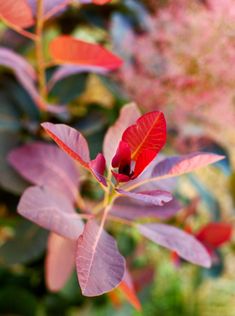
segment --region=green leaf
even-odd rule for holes
[[[7,265],[12,264],[27,263],[32,261],[40,257],[44,251],[46,247],[48,233],[44,230],[33,224],[28,221],[22,219],[16,227],[14,237],[8,241],[0,247],[0,263]]]

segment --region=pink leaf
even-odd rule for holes
[[[41,125],[49,135],[58,145],[58,146],[74,159],[76,160],[82,165],[86,168],[89,168],[88,164],[89,164],[90,159],[89,154],[89,150],[88,145],[84,137],[76,130],[75,129],[63,124],[55,124],[47,122],[48,123],[42,123]]]
[[[134,199],[142,201],[147,204],[150,204],[158,206],[162,206],[167,203],[171,201],[173,198],[173,197],[170,192],[165,191],[157,190],[138,192],[133,192],[127,191],[120,189],[116,189],[116,191],[123,195],[128,197]]]
[[[76,263],[78,278],[82,291],[83,295],[88,296],[97,296],[110,291],[116,287],[122,281],[125,269],[125,261],[118,251],[116,241],[107,233],[102,229],[104,228],[98,226],[94,220],[89,220],[85,226],[83,234],[79,237],[77,250]]]
[[[51,233],[48,240],[48,246],[45,266],[46,280],[47,288],[52,291],[58,291],[63,288],[65,284],[69,278],[75,266],[75,261],[76,241],[65,238],[53,233]]]
[[[72,64],[80,66],[84,66],[86,65],[90,66],[103,67],[108,70],[112,70],[118,68],[122,65],[122,60],[118,57],[114,55],[109,51],[99,45],[86,42],[77,39],[70,36],[63,35],[56,38],[50,43],[49,49],[52,57],[57,63],[64,64]]]
[[[142,235],[156,243],[170,250],[175,251],[178,255],[186,260],[199,265],[209,268],[211,265],[211,259],[209,254],[199,241],[191,235],[175,227],[164,224],[160,224],[150,223],[152,224],[137,225],[139,231]]]
[[[116,151],[118,145],[121,139],[123,132],[140,117],[141,114],[137,107],[135,103],[131,103],[126,105],[121,109],[119,118],[117,120],[114,125],[109,128],[105,136],[104,140],[103,149],[104,155],[106,159],[108,167],[112,166],[111,165],[112,159]]]
[[[59,192],[47,187],[39,187],[35,186],[27,189],[23,194],[20,200],[18,207],[18,212],[24,217],[44,228],[52,231],[64,237],[69,239],[76,240],[81,233],[83,228],[83,223],[79,216],[76,212],[71,202],[64,196]]]
[[[178,176],[195,170],[196,169],[204,167],[208,165],[216,162],[222,159],[224,159],[224,156],[219,155],[210,153],[196,152],[197,153],[187,154],[189,155],[178,156],[167,158],[162,161],[156,165],[153,171],[152,176],[153,177],[165,177],[163,178]]]
[[[1,2],[0,0],[0,19],[6,20],[9,23],[21,28],[25,28],[30,26],[34,23],[33,19],[32,12],[26,0],[5,0],[7,1],[2,0]]]
[[[79,181],[79,174],[77,169],[73,160],[69,157],[55,145],[51,145],[40,142],[35,142],[12,150],[8,158],[9,161],[14,168],[26,179],[34,184],[41,185],[45,185],[53,188],[61,192],[67,196],[73,201],[76,200]]]
[[[91,171],[96,178],[99,182],[106,186],[106,181],[102,174],[100,174],[101,168],[102,166],[102,171],[104,171],[105,164],[105,160],[102,154],[98,154],[95,160],[90,161],[88,144],[83,136],[75,129],[63,124],[53,124],[48,122],[46,123],[42,123],[41,125],[55,142],[59,145],[58,146],[74,159],[78,161],[82,166]]]
[[[115,202],[111,210],[111,214],[116,216],[122,218],[130,220],[135,220],[139,218],[145,218],[150,217],[162,219],[166,219],[171,217],[175,215],[179,211],[183,208],[178,201],[174,198],[166,204],[162,206],[155,206],[147,205],[141,201],[134,201],[129,198],[119,197]]]

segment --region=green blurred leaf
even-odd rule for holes
[[[44,230],[26,220],[21,219],[15,229],[15,233],[13,238],[8,241],[0,247],[0,263],[8,265],[11,264],[23,263],[27,263],[32,261],[40,257],[45,249],[47,240],[48,233]]]

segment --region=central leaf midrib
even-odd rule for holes
[[[137,155],[138,152],[145,142],[147,138],[148,138],[154,127],[159,117],[159,113],[157,117],[154,121],[152,126],[149,131],[146,135],[142,141],[131,156],[132,160],[134,160],[136,155]]]

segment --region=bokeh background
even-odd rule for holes
[[[235,2],[231,0],[114,0],[102,7],[92,4],[82,5],[74,1],[46,22],[43,33],[43,40],[46,59],[48,55],[47,47],[50,40],[60,34],[70,34],[77,38],[105,46],[123,59],[123,66],[118,70],[101,75],[90,72],[75,74],[57,82],[48,96],[48,102],[68,105],[68,114],[42,113],[19,81],[16,73],[6,66],[3,54],[0,61],[0,315],[69,315],[157,316],[235,316],[235,246],[233,238],[216,250],[216,259],[211,269],[203,269],[184,262],[178,262],[172,253],[142,239],[133,231],[120,225],[113,228],[121,253],[126,256],[143,310],[137,312],[119,292],[95,298],[82,297],[75,272],[63,289],[56,293],[50,292],[46,287],[44,277],[44,264],[48,233],[17,215],[16,211],[20,196],[28,184],[11,167],[7,161],[7,156],[10,151],[20,145],[43,138],[40,125],[45,119],[54,122],[63,122],[80,130],[88,140],[92,158],[102,149],[103,138],[107,129],[116,119],[122,106],[132,100],[138,104],[143,113],[152,110],[162,110],[166,116],[168,129],[167,145],[164,150],[164,154],[185,154],[194,151],[212,152],[226,156],[226,160],[177,180],[175,190],[184,207],[170,222],[194,232],[211,222],[224,222],[234,226],[235,180]],[[0,48],[8,48],[22,56],[34,66],[36,62],[33,43],[0,21]],[[99,192],[93,183],[84,183],[83,193],[94,200],[99,200]],[[55,67],[49,67],[47,73],[48,81],[55,71]]]

